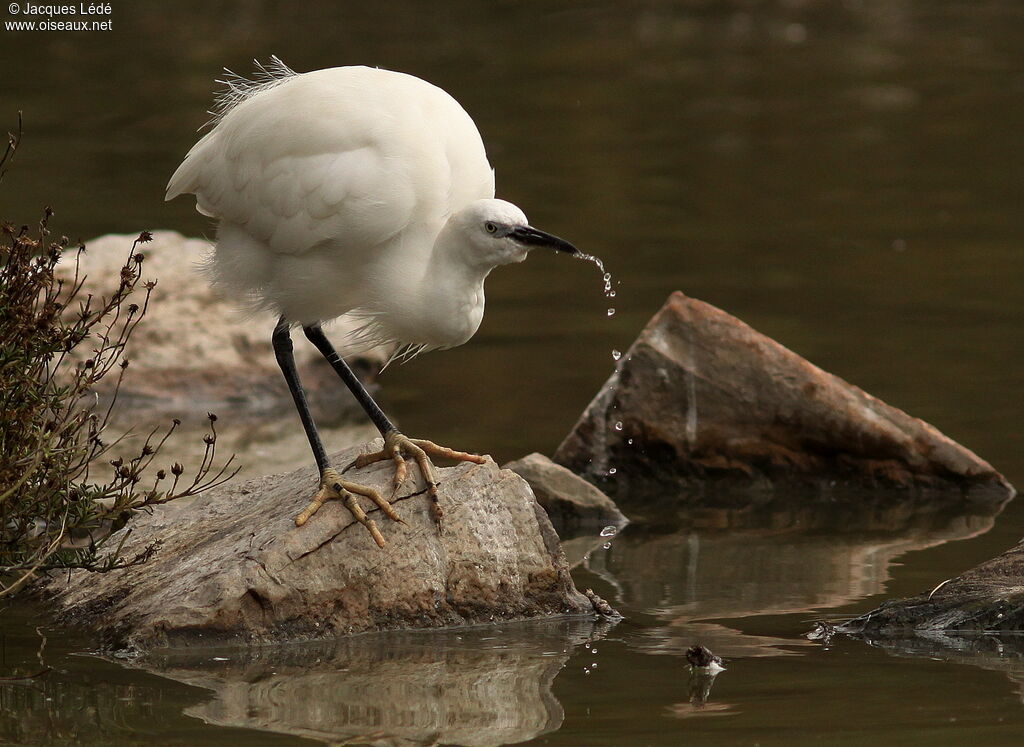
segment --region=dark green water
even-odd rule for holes
[[[45,203],[57,208],[56,230],[79,237],[163,227],[201,236],[210,226],[186,201],[161,202],[166,179],[195,138],[221,66],[248,71],[250,58],[277,54],[298,70],[361,62],[415,73],[453,92],[475,118],[497,171],[499,195],[522,205],[533,222],[604,258],[619,284],[611,318],[594,268],[543,256],[491,276],[485,322],[470,344],[386,372],[381,400],[409,432],[508,458],[553,450],[612,369],[611,349],[623,350],[674,288],[720,306],[825,368],[941,428],[1022,485],[1024,222],[1024,7],[1015,2],[890,1],[755,3],[522,3],[158,2],[121,0],[112,5],[112,33],[0,33],[0,122],[13,125],[16,109],[25,110],[26,143],[0,191],[2,217],[30,223]],[[709,744],[1018,744],[1024,722],[1022,649],[1014,640],[916,643],[899,650],[847,640],[825,647],[802,638],[814,619],[851,617],[889,597],[915,593],[1007,548],[1024,535],[1024,509],[1012,502],[1000,516],[867,516],[808,534],[780,521],[742,530],[687,519],[665,531],[633,526],[604,548],[599,537],[575,577],[614,602],[628,619],[606,632],[568,623],[358,640],[363,643],[271,653],[254,662],[233,651],[164,664],[164,678],[81,655],[93,644],[50,630],[44,660],[56,671],[29,683],[0,683],[0,741],[23,743],[285,744],[304,738],[392,743]],[[1,618],[0,676],[36,671],[38,615],[23,604],[7,604]],[[701,708],[693,702],[683,651],[698,640],[731,660]]]

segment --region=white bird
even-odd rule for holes
[[[334,368],[385,438],[382,451],[361,455],[350,467],[391,459],[395,465],[395,493],[405,479],[407,455],[416,461],[427,483],[436,518],[441,515],[430,456],[482,463],[484,458],[405,436],[390,422],[322,332],[320,323],[345,315],[359,322],[344,348],[346,355],[379,344],[396,344],[400,356],[462,345],[478,330],[484,311],[484,280],[494,267],[523,261],[532,247],[544,247],[579,255],[570,243],[530,227],[520,208],[494,197],[494,174],[475,123],[455,99],[441,89],[411,75],[365,67],[340,67],[297,74],[275,58],[253,81],[230,77],[211,131],[195,144],[169,181],[166,199],[194,193],[198,211],[218,220],[216,247],[207,268],[214,284],[247,307],[272,310],[280,318],[271,339],[320,471],[320,488],[311,504],[294,519],[300,527],[329,498],[340,498],[381,547],[385,543],[373,520],[366,517],[355,496],[367,496],[390,518],[401,521],[390,504],[371,488],[347,481],[329,464],[295,369],[289,329],[298,325]]]

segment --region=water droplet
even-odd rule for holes
[[[611,545],[611,543],[609,542],[607,542],[603,544],[603,549],[610,549]]]
[[[602,278],[604,285],[604,292],[606,296],[613,292],[611,289],[611,282],[612,278],[611,273],[607,272],[601,259],[592,255],[582,253],[573,255],[582,260],[591,262],[596,266],[602,274]]]
[[[622,421],[617,421],[614,425],[614,429],[617,431],[622,431],[623,429],[623,425]]]
[[[609,308],[606,313],[608,317],[614,316],[615,312],[615,308]]]
[[[597,654],[597,649],[595,648],[593,648],[589,651],[593,654]]]
[[[591,671],[590,670],[585,668],[584,671],[585,675],[590,675],[591,673]]]
[[[608,474],[611,475],[615,475],[617,472],[617,468],[613,468],[615,467],[608,469]]]
[[[613,360],[617,361],[621,359],[622,354],[619,350],[615,350],[613,348],[612,355]]]
[[[609,290],[607,297],[612,298],[616,297],[617,293],[613,290]]]
[[[599,665],[595,662],[591,664],[591,669],[595,668]]]
[[[629,438],[628,440],[627,438],[627,443],[630,445],[632,445],[634,441],[633,438]]]
[[[615,536],[619,530],[613,525],[608,525],[603,528],[600,532],[600,536],[605,537]]]

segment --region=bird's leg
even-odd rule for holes
[[[407,474],[406,457],[413,457],[427,485],[434,515],[438,520],[443,513],[438,501],[438,486],[434,476],[431,456],[483,464],[487,460],[482,456],[449,449],[425,440],[408,438],[393,425],[367,391],[358,378],[335,350],[319,325],[315,324],[303,328],[306,336],[324,356],[347,386],[384,438],[384,448],[376,452],[361,455],[342,472],[352,468],[358,468],[380,461],[391,459],[395,465],[392,500],[403,483]]]
[[[366,528],[380,547],[384,547],[384,540],[374,521],[368,517],[360,505],[356,496],[361,495],[370,499],[391,519],[404,523],[389,503],[373,488],[343,480],[338,472],[330,467],[323,444],[320,438],[295,366],[292,343],[287,322],[282,316],[275,328],[272,339],[274,351],[297,409],[320,473],[320,487],[312,502],[295,519],[296,526],[302,526],[328,499],[335,498],[341,500],[356,520]]]

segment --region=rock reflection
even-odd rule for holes
[[[551,691],[552,682],[576,647],[603,635],[609,624],[579,619],[563,619],[475,629],[363,635],[323,644],[189,654],[167,656],[147,664],[146,669],[167,678],[213,691],[211,699],[186,709],[185,713],[211,724],[265,730],[333,742],[409,745],[421,744],[498,745],[525,741],[560,728],[564,712]]]
[[[1003,672],[1016,687],[1018,696],[1024,704],[1024,634],[999,634],[985,633],[948,635],[938,631],[919,631],[900,638],[864,638],[865,642],[896,656],[918,658],[924,658],[974,666],[988,671]]]
[[[949,504],[930,496],[879,491],[859,492],[813,498],[806,495],[774,493],[701,497],[702,505],[673,515],[666,523],[631,524],[606,551],[597,545],[580,560],[583,567],[612,584],[618,595],[613,604],[653,615],[664,624],[643,630],[631,642],[644,651],[682,656],[687,647],[699,642],[726,657],[775,656],[791,653],[792,647],[811,645],[805,639],[747,635],[715,621],[762,615],[780,615],[836,608],[883,591],[895,559],[909,552],[977,536],[991,529],[1001,504],[965,502],[959,495]]]

